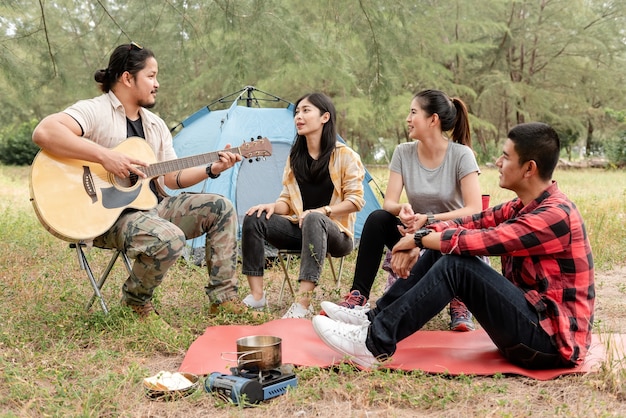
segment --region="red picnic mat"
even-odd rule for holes
[[[594,335],[589,353],[584,363],[580,367],[545,370],[527,370],[510,363],[502,357],[483,329],[470,332],[436,331],[419,331],[399,343],[396,352],[391,361],[385,363],[385,368],[406,370],[419,370],[429,373],[444,373],[452,375],[479,375],[512,374],[521,375],[540,380],[548,380],[566,374],[595,372],[603,361],[624,359],[626,351],[626,335],[618,334]],[[203,335],[192,343],[178,371],[204,375],[214,372],[229,373],[229,368],[236,365],[233,359],[237,356],[225,354],[236,352],[236,339],[243,337],[257,335],[270,335],[282,338],[282,363],[300,366],[328,367],[346,360],[341,354],[335,352],[322,342],[313,329],[311,321],[306,319],[278,319],[259,325],[229,325],[208,327]],[[607,356],[607,346],[614,351],[613,356]]]

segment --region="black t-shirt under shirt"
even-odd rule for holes
[[[303,201],[303,210],[316,209],[328,205],[332,196],[334,189],[333,183],[332,183],[328,169],[327,169],[322,181],[312,182],[308,181],[304,182],[298,182]],[[307,154],[307,162],[309,169],[313,161],[312,157]]]
[[[134,137],[139,137],[145,139],[145,134],[143,128],[142,121],[141,117],[134,121],[130,120],[127,116],[127,138]],[[158,193],[157,188],[155,184],[156,179],[150,180],[150,188],[155,195],[156,195],[159,202],[164,198]]]
[[[145,136],[142,123],[141,117],[134,121],[130,120],[127,116],[126,121],[127,119],[127,138],[132,137],[140,137],[144,139],[145,139]]]

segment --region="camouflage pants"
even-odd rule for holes
[[[128,303],[142,305],[151,299],[155,288],[161,283],[168,270],[181,255],[187,239],[194,238],[206,233],[205,254],[209,277],[208,285],[204,288],[212,303],[219,303],[237,297],[236,265],[237,261],[237,215],[232,203],[224,197],[214,194],[204,194],[185,193],[165,198],[153,209],[148,211],[125,211],[106,233],[94,239],[94,245],[99,247],[122,249],[134,260],[131,274],[123,285],[122,291],[124,300]]]

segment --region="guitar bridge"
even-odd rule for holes
[[[94,184],[90,169],[88,166],[83,166],[83,171],[82,180],[84,188],[86,192],[92,199],[92,203],[95,203],[97,200],[97,195]]]

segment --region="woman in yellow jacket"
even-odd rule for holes
[[[363,189],[364,168],[358,154],[337,140],[335,107],[329,97],[321,93],[310,93],[296,101],[294,116],[297,134],[284,170],[282,192],[275,202],[253,206],[248,211],[243,223],[242,242],[243,272],[247,277],[251,292],[243,301],[250,308],[263,309],[267,304],[263,284],[263,273],[265,262],[264,241],[278,248],[302,251],[299,278],[299,290],[297,298],[283,318],[301,318],[311,316],[314,312],[310,302],[311,293],[318,283],[326,253],[338,258],[348,254],[354,249],[354,228],[357,212],[364,206]]]

